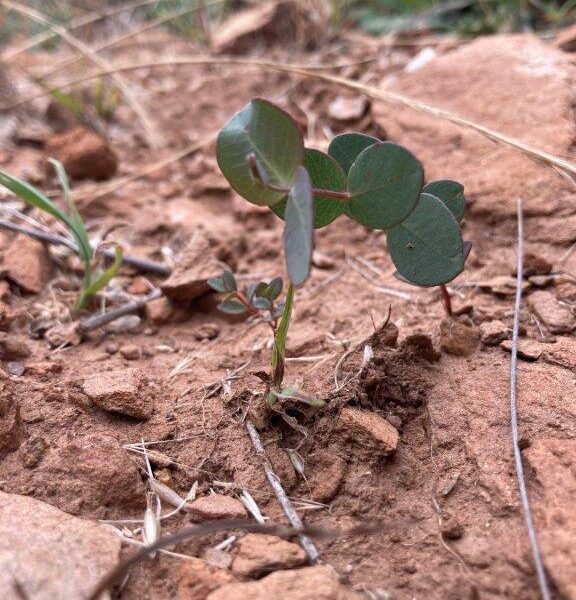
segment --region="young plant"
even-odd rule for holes
[[[233,189],[251,203],[268,207],[284,221],[284,252],[289,281],[286,305],[276,332],[273,362],[278,372],[273,378],[272,392],[280,390],[283,372],[274,361],[283,359],[295,288],[303,284],[310,274],[314,229],[325,227],[343,214],[368,228],[386,231],[388,250],[397,270],[398,277],[412,284],[426,287],[443,286],[462,272],[471,245],[462,241],[459,223],[463,216],[466,202],[461,184],[447,179],[424,184],[424,169],[414,155],[402,146],[360,133],[347,133],[337,136],[331,141],[327,153],[305,147],[302,133],[290,115],[266,100],[254,99],[228,122],[220,132],[217,143],[217,159],[221,170]],[[241,303],[246,311],[255,308],[248,297],[246,305],[234,295],[224,301],[223,310],[232,301]],[[236,295],[236,290],[227,289],[221,290]]]
[[[30,206],[37,208],[55,217],[67,228],[77,247],[79,256],[84,264],[84,277],[82,287],[74,308],[76,312],[85,308],[89,300],[109,283],[119,270],[123,259],[123,254],[119,245],[115,245],[115,257],[112,265],[102,271],[97,271],[95,267],[101,256],[102,246],[94,250],[90,242],[87,230],[81,216],[74,205],[68,179],[62,164],[54,159],[49,160],[54,167],[62,188],[67,207],[67,212],[63,210],[55,203],[33,186],[5,172],[0,171],[0,184],[9,190]]]

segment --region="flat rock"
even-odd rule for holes
[[[69,515],[49,505],[32,498],[0,492],[0,562],[4,567],[0,572],[0,597],[6,600],[17,600],[23,597],[15,592],[14,583],[18,581],[27,599],[57,600],[85,598],[98,582],[119,560],[121,543],[117,536],[96,523]]]
[[[145,504],[145,489],[138,471],[137,465],[133,462],[117,440],[109,436],[93,434],[76,438],[75,440],[59,448],[51,448],[50,452],[45,456],[42,467],[36,474],[44,493],[63,510],[75,514],[81,512],[102,515],[107,507],[121,507],[124,512],[131,509],[140,510]]]
[[[377,446],[379,452],[385,456],[395,453],[399,439],[399,434],[397,429],[384,418],[375,413],[346,406],[342,410],[340,414],[340,424],[342,428],[350,434],[357,443],[370,446]]]
[[[199,522],[222,519],[246,518],[247,514],[243,504],[238,500],[229,496],[218,494],[212,494],[198,499],[191,503],[188,511],[193,521]]]
[[[45,151],[47,156],[55,158],[62,163],[68,175],[72,178],[102,180],[109,179],[116,173],[118,165],[118,158],[116,154],[105,140],[92,131],[83,127],[77,127],[64,133],[55,135],[48,140]]]
[[[179,570],[178,577],[178,600],[205,600],[210,593],[226,584],[232,583],[236,581],[233,575],[227,570],[209,565],[203,560],[196,558],[183,562]]]
[[[277,598],[284,600],[360,600],[361,596],[350,590],[340,583],[337,574],[330,566],[315,566],[300,569],[275,572],[256,582],[241,583],[226,585],[213,592],[208,596],[207,600],[236,600],[243,598],[254,600],[269,600]]]
[[[286,541],[275,536],[255,533],[250,533],[240,539],[237,545],[237,553],[232,564],[232,571],[237,577],[256,578],[281,569],[289,569],[305,565],[308,561],[306,553],[298,544]]]
[[[287,40],[301,39],[309,47],[313,45],[319,33],[318,25],[313,21],[309,12],[299,3],[293,0],[283,0],[279,2],[263,2],[246,10],[235,13],[223,23],[213,37],[213,46],[216,51],[222,53],[240,54],[247,53],[255,47],[268,47],[279,44],[286,44]]]
[[[547,439],[538,440],[522,453],[525,459],[534,472],[539,485],[539,493],[534,495],[533,502],[540,543],[545,564],[562,598],[576,598],[576,546],[574,542],[576,535],[576,521],[574,517],[574,499],[576,495],[576,440]]]
[[[6,277],[26,292],[33,293],[40,293],[52,277],[53,267],[48,251],[45,245],[24,235],[17,235],[10,246],[6,250],[3,257],[2,268]]]
[[[551,333],[570,333],[576,325],[574,316],[571,310],[561,305],[552,293],[547,291],[537,291],[528,296],[528,304],[535,314],[541,320]]]
[[[480,328],[482,340],[482,343],[488,346],[494,346],[498,345],[503,341],[511,336],[511,329],[501,321],[497,320],[491,320],[480,324]]]
[[[404,73],[387,80],[389,90],[449,111],[529,144],[545,148],[554,148],[558,155],[568,155],[571,151],[574,135],[573,110],[573,87],[574,67],[571,63],[572,57],[530,34],[500,35],[496,44],[489,36],[479,38],[471,43],[436,57],[415,73]],[[490,214],[492,218],[516,215],[516,198],[523,197],[525,214],[552,214],[565,205],[571,194],[570,185],[548,167],[535,164],[531,158],[490,141],[476,132],[398,105],[392,111],[387,103],[373,102],[372,112],[374,119],[387,133],[389,138],[408,147],[425,165],[428,181],[453,176],[464,184],[472,211]],[[542,221],[528,225],[526,236],[531,240],[531,231],[541,227]],[[564,227],[556,224],[554,230],[555,235]]]
[[[447,353],[459,356],[469,356],[475,351],[479,344],[481,337],[481,332],[479,328],[453,319],[444,319],[440,325],[440,346]]]
[[[169,298],[181,302],[189,302],[207,293],[210,289],[207,283],[208,279],[219,276],[226,266],[217,259],[207,239],[202,234],[196,234],[179,256],[174,270],[170,277],[162,283],[161,289]]]
[[[548,344],[544,344],[533,340],[524,339],[520,339],[518,345],[518,357],[529,362],[538,360],[546,350]],[[505,351],[510,352],[512,351],[512,340],[504,340],[500,345]]]
[[[108,411],[120,413],[124,415],[140,419],[148,419],[152,414],[154,407],[153,398],[148,385],[147,379],[141,370],[133,368],[125,368],[116,370],[96,373],[88,377],[83,383],[82,388],[84,392],[95,404]]]

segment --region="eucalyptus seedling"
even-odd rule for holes
[[[360,133],[347,133],[337,136],[331,141],[327,153],[305,147],[302,132],[289,114],[266,100],[254,99],[228,122],[220,132],[217,143],[217,159],[221,170],[233,189],[252,204],[268,207],[284,221],[284,252],[289,281],[286,302],[275,338],[275,357],[283,355],[294,297],[294,288],[304,284],[310,273],[315,229],[326,227],[343,215],[369,228],[385,231],[388,251],[401,279],[415,285],[426,287],[440,286],[444,296],[446,284],[462,272],[471,244],[463,242],[459,224],[464,214],[466,201],[462,184],[448,180],[433,181],[425,185],[423,166],[411,152],[402,146]],[[225,310],[230,302],[241,303],[246,311],[256,308],[233,295],[220,306]],[[279,391],[282,377],[273,379],[272,391]],[[235,290],[225,289],[230,294],[236,294]]]
[[[64,210],[35,187],[5,172],[0,171],[0,184],[9,190],[27,204],[55,217],[65,226],[75,243],[79,255],[84,265],[84,275],[82,287],[74,308],[77,312],[86,307],[90,298],[106,286],[118,272],[122,263],[123,254],[119,245],[115,244],[115,257],[111,266],[103,270],[99,270],[95,268],[101,254],[102,246],[95,250],[91,245],[86,227],[73,201],[68,179],[62,164],[54,159],[49,159],[55,170],[62,188],[68,211]]]

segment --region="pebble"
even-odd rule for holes
[[[140,348],[136,345],[132,344],[128,344],[121,347],[120,352],[121,356],[127,360],[138,360],[142,357],[142,352]]]
[[[537,291],[528,296],[528,304],[535,314],[546,326],[551,333],[568,333],[572,332],[576,325],[573,313],[570,309],[560,304],[552,293],[547,291]]]
[[[377,446],[378,449],[384,456],[393,454],[396,450],[399,439],[399,435],[398,430],[385,419],[375,413],[346,406],[342,410],[340,414],[340,421],[342,428],[352,435],[354,440],[358,443],[371,446]]]
[[[481,338],[481,332],[479,328],[453,319],[444,319],[440,325],[440,346],[446,352],[458,356],[470,356],[477,348]]]
[[[200,522],[221,519],[245,518],[247,515],[244,505],[238,500],[229,496],[218,494],[211,494],[196,500],[189,505],[189,513],[193,521]]]

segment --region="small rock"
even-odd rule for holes
[[[70,323],[59,323],[51,327],[45,332],[44,337],[48,343],[53,348],[61,348],[69,345],[74,346],[78,345],[82,342],[82,337],[80,333],[80,325],[78,321]]]
[[[403,423],[402,418],[398,416],[393,414],[387,416],[387,421],[392,425],[400,432],[402,428]]]
[[[278,2],[262,2],[249,9],[236,12],[221,25],[213,38],[213,46],[216,52],[231,54],[242,54],[250,51],[257,47],[261,48],[274,46],[279,43],[285,44],[287,40],[303,40],[306,47],[313,47],[321,32],[320,26],[303,4],[292,0],[282,0]]]
[[[315,459],[312,475],[308,481],[311,491],[311,496],[312,500],[322,503],[328,503],[332,501],[338,492],[345,479],[348,467],[346,461],[342,458],[327,451]]]
[[[375,413],[357,409],[350,407],[344,407],[340,414],[340,422],[341,426],[346,432],[350,434],[357,443],[370,446],[376,445],[378,449],[384,456],[393,454],[396,450],[399,439],[399,435],[398,430],[385,419]]]
[[[161,286],[164,293],[170,298],[179,302],[189,302],[207,293],[210,289],[207,283],[208,279],[219,276],[226,266],[218,260],[213,252],[207,239],[203,236],[197,234],[180,254],[177,261],[176,266],[172,274]]]
[[[57,360],[49,360],[30,363],[26,364],[26,370],[27,374],[34,376],[44,381],[48,376],[63,372],[63,363],[56,359]]]
[[[136,465],[116,439],[102,434],[94,434],[77,437],[71,442],[47,453],[43,461],[42,470],[42,485],[51,502],[67,512],[76,513],[82,510],[83,516],[87,516],[91,513],[101,514],[106,507],[117,507],[120,511],[141,510],[144,505],[145,491]]]
[[[48,251],[45,245],[22,234],[18,234],[3,255],[3,268],[6,277],[26,292],[33,293],[40,293],[52,277],[53,268]]]
[[[360,120],[366,113],[369,107],[369,103],[365,97],[357,95],[353,96],[338,96],[329,104],[328,109],[329,116],[334,120],[346,122]]]
[[[274,571],[282,569],[289,569],[305,565],[308,561],[306,553],[299,545],[271,535],[254,533],[247,535],[240,539],[237,545],[237,553],[232,564],[232,571],[237,577],[257,578]]]
[[[147,320],[156,325],[161,325],[170,322],[174,312],[174,307],[169,299],[165,297],[161,297],[146,304],[146,316]]]
[[[45,503],[28,497],[0,492],[0,563],[8,567],[0,570],[0,597],[7,599],[24,598],[42,598],[46,600],[86,598],[103,576],[107,574],[119,561],[121,545],[119,537],[97,523],[71,516]],[[16,580],[22,587],[22,594],[16,594],[14,586]]]
[[[146,377],[139,369],[119,369],[118,370],[95,373],[85,380],[82,387],[85,394],[97,405],[108,411],[116,412],[139,419],[148,419],[152,414],[154,407],[153,397],[148,388]]]
[[[316,268],[323,269],[333,269],[336,265],[336,261],[332,258],[324,254],[314,251],[312,257],[312,263]]]
[[[44,439],[40,437],[32,437],[22,444],[20,448],[20,456],[24,466],[29,469],[33,469],[39,465],[43,457],[46,450],[46,443]]]
[[[468,356],[476,350],[481,338],[481,332],[479,328],[451,319],[444,319],[440,325],[440,344],[442,349],[448,353],[459,356]]]
[[[204,561],[198,558],[194,558],[183,562],[179,570],[178,577],[178,600],[205,600],[210,593],[226,584],[232,583],[236,580],[229,571],[209,565]]]
[[[193,521],[200,522],[221,519],[245,518],[247,516],[244,506],[240,501],[228,496],[217,494],[211,494],[196,500],[189,505],[189,513]]]
[[[54,157],[62,163],[68,175],[72,178],[102,180],[108,179],[115,175],[118,167],[118,159],[116,154],[105,140],[92,131],[82,127],[77,127],[69,131],[54,136],[48,140],[45,151],[47,156]]]
[[[128,344],[120,347],[120,352],[121,356],[127,360],[138,360],[141,358],[142,354],[141,348],[134,344]]]
[[[528,278],[529,282],[536,288],[546,288],[554,285],[555,281],[555,277],[552,275],[533,275]]]
[[[553,265],[548,261],[542,257],[531,253],[527,253],[524,255],[523,268],[523,276],[526,278],[533,276],[543,276],[548,275],[552,272]],[[514,269],[513,274],[516,278],[517,274],[517,269]]]
[[[26,370],[25,366],[22,362],[16,361],[9,361],[6,365],[6,370],[8,374],[18,377],[22,376]]]
[[[127,289],[130,294],[137,295],[143,295],[149,293],[151,290],[152,285],[146,277],[140,276],[136,276],[131,282]]]
[[[531,308],[539,319],[544,323],[551,333],[569,333],[575,328],[576,324],[572,311],[560,304],[552,293],[545,291],[536,291],[528,297],[528,303]]]
[[[480,324],[480,328],[483,344],[490,346],[495,346],[499,344],[504,340],[509,338],[511,334],[511,329],[499,320],[492,320]]]
[[[518,346],[518,357],[527,361],[534,361],[538,360],[545,350],[547,345],[532,340],[524,339],[520,339]],[[512,352],[512,340],[504,340],[499,346],[508,352]]]
[[[30,357],[32,353],[27,343],[23,340],[13,335],[4,334],[0,334],[0,356],[4,361],[23,359]]]
[[[0,397],[0,460],[8,454],[18,449],[24,436],[24,431],[20,414],[19,406],[15,401],[11,394],[7,395],[3,394]]]
[[[442,520],[441,533],[444,538],[450,540],[457,540],[462,538],[464,534],[464,527],[458,520],[453,517]]]
[[[401,347],[416,356],[422,358],[431,363],[437,362],[440,358],[440,353],[434,348],[432,340],[429,335],[420,332],[416,332],[407,336],[402,343]]]
[[[330,566],[314,566],[299,569],[275,572],[256,582],[239,583],[225,585],[209,595],[206,600],[236,600],[243,598],[254,600],[269,600],[279,598],[283,600],[360,600],[361,596],[345,587],[339,580],[338,576]]]
[[[192,334],[195,339],[199,341],[206,340],[212,340],[218,337],[220,333],[220,327],[215,323],[206,323],[201,325],[194,330]]]
[[[125,315],[107,324],[106,327],[107,331],[114,333],[126,333],[135,332],[140,326],[142,319],[137,315]]]

